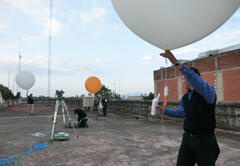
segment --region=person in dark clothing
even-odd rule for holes
[[[75,108],[74,113],[78,115],[78,119],[77,119],[79,123],[78,126],[79,128],[88,127],[87,120],[88,122],[88,117],[86,113],[81,109],[76,109]]]
[[[168,50],[164,53],[160,54],[161,56],[169,59],[182,73],[184,75],[185,85],[187,92],[183,96],[180,101],[180,105],[178,109],[169,109],[159,106],[160,110],[169,116],[178,117],[184,117],[184,132],[181,144],[178,155],[177,162],[177,166],[194,166],[196,162],[200,166],[215,166],[215,163],[219,155],[220,151],[215,135],[216,120],[215,117],[216,97],[216,93],[214,88],[201,78],[199,71],[193,67],[189,68],[184,65],[179,63],[173,54]]]
[[[102,101],[103,111],[103,116],[106,116],[107,114],[107,102],[108,102],[106,97],[103,97]]]
[[[30,95],[26,94],[27,98],[28,108],[30,114],[33,115],[34,113],[34,102],[32,92]]]

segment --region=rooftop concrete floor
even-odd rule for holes
[[[176,163],[177,155],[180,144],[183,131],[181,126],[167,125],[120,116],[121,115],[110,114],[106,117],[100,117],[97,121],[95,112],[89,113],[89,128],[74,129],[64,128],[61,114],[58,117],[55,131],[63,131],[70,134],[70,141],[65,141],[48,143],[49,147],[45,149],[35,151],[28,157],[24,160],[16,163],[15,165],[24,166],[149,166],[174,166]],[[21,116],[0,116],[0,156],[9,156],[21,153],[27,152],[30,145],[42,143],[49,139],[52,127],[51,119],[53,115],[36,115],[32,116],[21,114]],[[217,137],[221,152],[216,164],[218,166],[236,166],[240,165],[240,142],[226,138],[221,137]],[[41,138],[31,135],[38,132],[49,135],[49,137]]]

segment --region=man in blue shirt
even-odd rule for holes
[[[200,166],[214,166],[220,152],[218,144],[215,135],[216,120],[215,117],[216,97],[216,93],[214,88],[201,78],[199,71],[195,68],[191,67],[191,68],[179,63],[173,54],[168,50],[164,53],[160,54],[161,56],[169,59],[182,73],[184,75],[185,85],[187,91],[181,99],[180,101],[180,105],[178,109],[169,109],[161,107],[160,106],[160,110],[169,116],[178,117],[184,117],[184,132],[181,144],[178,155],[177,166],[194,166],[196,162]]]

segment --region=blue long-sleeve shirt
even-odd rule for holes
[[[184,108],[182,98],[180,101],[180,105],[178,109],[169,109],[165,108],[165,111],[164,111],[166,115],[174,117],[184,117],[185,113],[184,115]]]
[[[213,104],[215,102],[216,98],[216,93],[214,88],[210,85],[191,69],[184,65],[182,65],[182,67],[180,70],[189,83],[194,89],[196,91],[201,95],[203,96],[207,103]],[[184,108],[183,103],[181,98],[179,109],[169,109],[165,108],[165,114],[170,116],[177,117],[184,117]],[[187,93],[189,94],[189,100],[191,99],[192,91],[189,90]]]

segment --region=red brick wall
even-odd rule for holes
[[[168,75],[168,71],[166,69],[162,71],[162,79],[167,79]]]
[[[223,74],[223,78],[224,94],[224,100],[227,101],[240,101],[240,69],[236,70],[224,71]]]
[[[203,79],[204,80],[208,82],[209,84],[215,88],[217,88],[215,86],[216,76],[215,72],[213,72],[206,74],[202,74],[201,76]]]
[[[177,79],[171,79],[173,80],[168,80],[167,84],[168,88],[168,95],[167,100],[178,100],[178,83]]]
[[[239,52],[230,53],[223,56],[220,56],[216,59],[218,59],[218,70],[232,68],[239,66],[240,66],[240,51],[237,51]]]
[[[178,100],[178,84],[177,79],[170,79],[172,80],[163,81],[165,80],[157,81],[156,87],[157,86],[156,90],[156,94],[158,94],[160,92],[161,95],[160,99],[163,100],[164,98],[164,87],[167,86],[168,86],[168,93],[167,100]]]
[[[165,81],[163,80],[159,80],[161,81],[157,81],[156,84],[156,94],[160,93],[161,95],[161,101],[163,98],[163,93],[164,91],[163,90],[165,85]]]
[[[240,101],[240,50],[231,52],[225,53],[220,55],[212,56],[206,57],[208,58],[198,59],[184,64],[189,67],[193,66],[199,69],[200,72],[203,79],[211,85],[216,88],[216,71],[222,72],[223,77],[223,81],[217,83],[222,85],[224,90],[221,94],[225,95],[221,97],[226,101]],[[182,75],[180,71],[176,70],[176,77],[175,74],[175,67],[171,67],[166,69],[157,70],[154,73],[154,80],[159,80],[156,87],[156,91],[161,93],[163,98],[163,91],[165,83],[166,75],[167,72],[167,79],[171,79],[166,82],[169,87],[169,93],[168,100],[178,100],[178,84],[177,79],[173,79],[171,78],[176,78]],[[184,85],[182,83],[182,91],[183,95],[186,91]],[[162,73],[162,77],[160,77],[160,74],[155,74],[156,73]]]
[[[158,80],[161,79],[161,71],[154,71],[154,80]]]
[[[171,69],[167,70],[167,77],[170,78],[175,78],[175,68],[169,68]]]
[[[201,73],[204,72],[215,71],[215,59],[213,58],[209,59],[205,59],[198,61],[196,61],[194,65],[195,65],[195,66]]]
[[[170,78],[175,78],[175,68],[170,68],[162,70],[162,77],[163,79]]]

